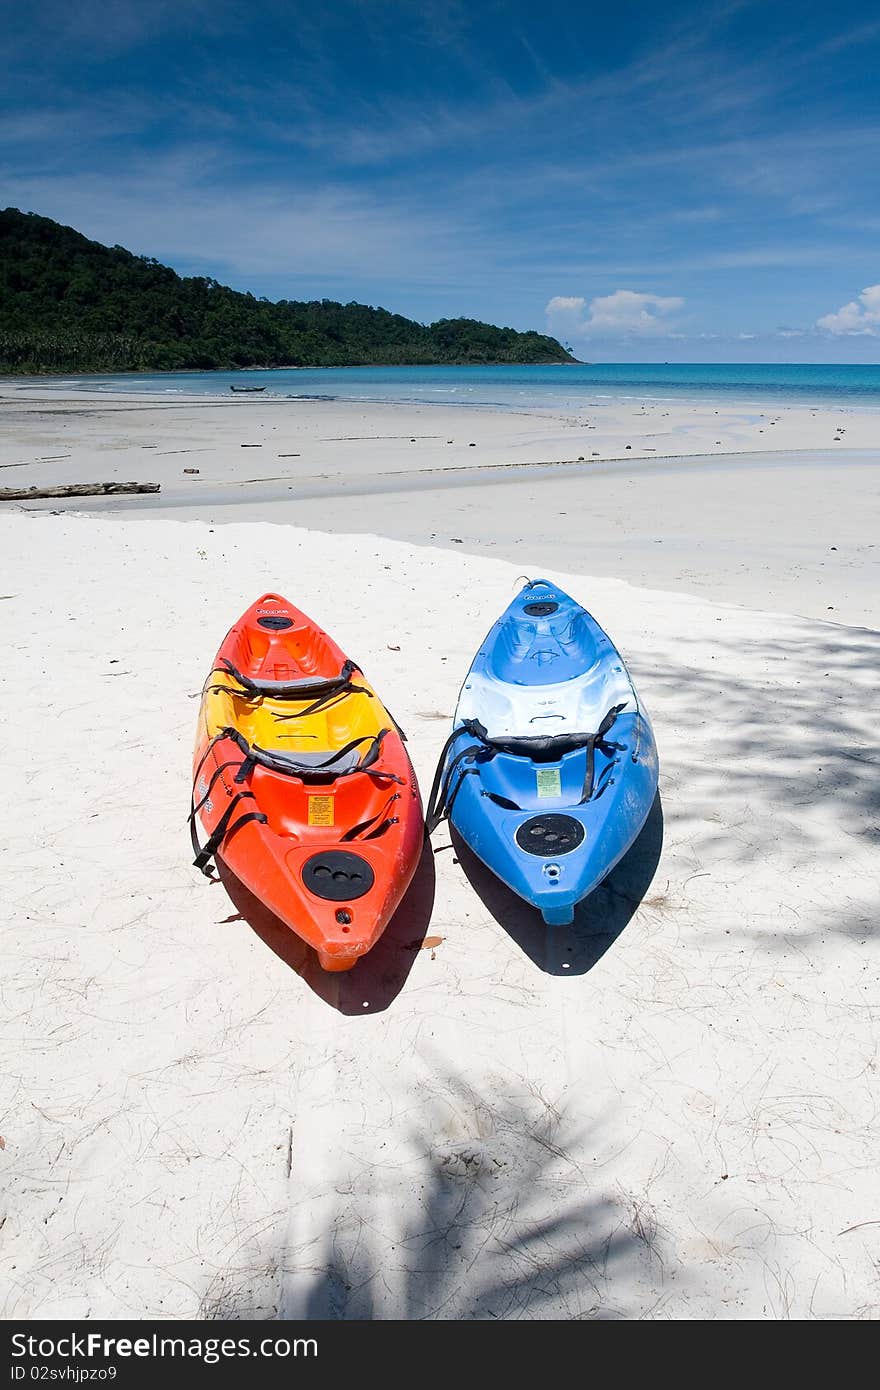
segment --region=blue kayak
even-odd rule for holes
[[[549,581],[538,579],[527,583],[488,633],[471,666],[460,693],[451,735],[441,755],[426,817],[429,834],[444,816],[483,863],[524,900],[539,908],[548,926],[571,923],[576,904],[594,890],[631,846],[648,818],[658,787],[658,756],[652,728],[621,656],[603,629],[581,605]]]

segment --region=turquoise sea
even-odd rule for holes
[[[194,393],[229,396],[231,385],[265,387],[265,396],[478,406],[516,410],[540,408],[575,411],[615,399],[698,400],[710,397],[771,405],[803,404],[880,407],[880,365],[674,364],[583,364],[542,366],[384,367],[252,370],[233,372],[189,372],[52,378],[58,384],[92,390],[173,394]]]

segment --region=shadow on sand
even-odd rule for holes
[[[239,915],[263,942],[325,1002],[344,1015],[362,1015],[380,1012],[389,1007],[400,991],[424,942],[434,902],[435,872],[433,855],[425,845],[411,885],[391,921],[375,946],[349,971],[334,973],[324,971],[318,963],[316,953],[250,892],[221,860],[217,860],[219,877]]]
[[[537,909],[526,903],[484,865],[455,832],[451,832],[452,843],[462,869],[474,890],[497,922],[541,970],[550,975],[583,975],[593,968],[628,924],[650,886],[659,861],[663,840],[663,813],[659,790],[645,824],[628,852],[597,889],[577,906],[571,926],[547,927]]]
[[[349,1101],[349,1122],[356,1131],[325,1153],[325,1165],[306,1192],[290,1189],[290,1221],[279,1244],[270,1225],[241,1244],[207,1276],[199,1316],[206,1320],[435,1320],[627,1319],[662,1302],[669,1264],[675,1264],[678,1289],[687,1288],[687,1275],[646,1192],[630,1192],[617,1181],[604,1128],[611,1117],[600,1111],[576,1120],[543,1094],[537,1083],[504,1073],[486,1075],[479,1090],[471,1078],[449,1074],[440,1057],[416,1050],[383,1084],[396,1113],[371,1132],[369,1111],[353,1096]]]

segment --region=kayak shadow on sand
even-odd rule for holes
[[[484,865],[452,828],[452,845],[462,869],[474,890],[497,922],[540,969],[550,975],[583,975],[593,968],[622,932],[641,903],[654,877],[663,844],[663,813],[659,790],[642,830],[630,849],[597,889],[577,905],[572,925],[547,927],[537,909],[526,903]]]
[[[435,865],[430,848],[426,845],[423,849],[414,877],[399,907],[377,943],[350,971],[326,972],[319,965],[316,953],[247,889],[219,857],[216,862],[219,878],[238,913],[260,939],[325,1002],[345,1015],[366,1015],[387,1009],[403,987],[419,951],[432,942],[426,934],[433,907],[435,888]]]

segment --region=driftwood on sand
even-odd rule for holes
[[[0,501],[23,500],[140,493],[158,493],[161,485],[157,483],[119,482],[96,482],[58,485],[41,487],[7,488],[0,488]]]

